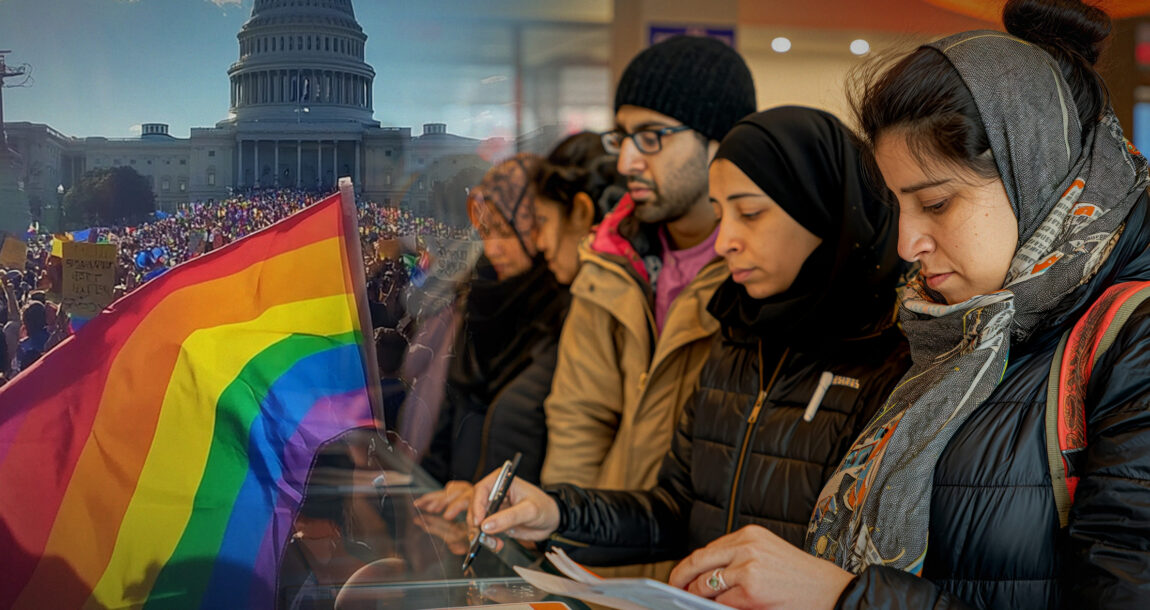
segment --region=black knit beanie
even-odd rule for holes
[[[616,111],[623,105],[631,105],[652,110],[676,119],[711,140],[721,140],[736,122],[756,110],[756,98],[752,76],[744,60],[734,49],[715,39],[690,36],[675,36],[651,46],[636,56],[625,69],[617,88],[614,107]]]

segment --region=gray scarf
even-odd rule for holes
[[[1118,239],[1126,217],[1148,184],[1146,162],[1125,140],[1111,109],[1082,146],[1082,131],[1073,97],[1056,61],[1038,46],[997,31],[975,31],[956,35],[928,45],[946,55],[974,97],[988,135],[996,164],[1018,221],[1019,244],[1002,290],[952,305],[936,304],[926,296],[917,277],[909,283],[902,296],[900,319],[910,343],[913,365],[880,411],[861,434],[819,496],[805,540],[809,551],[857,574],[871,564],[887,565],[920,575],[926,554],[934,468],[954,434],[1003,379],[1011,343],[1026,341],[1047,312],[1096,273]]]

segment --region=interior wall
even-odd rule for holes
[[[863,66],[881,56],[903,49],[911,49],[932,38],[928,36],[895,35],[875,33],[787,29],[772,27],[740,27],[738,32],[739,50],[747,62],[755,81],[759,108],[764,109],[781,105],[805,105],[829,111],[852,125],[846,94],[846,80]],[[851,54],[850,43],[857,39],[867,40],[872,50],[863,56]],[[771,49],[771,40],[782,35],[791,41],[791,49],[783,54]]]

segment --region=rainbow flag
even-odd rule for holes
[[[379,382],[364,331],[369,327],[350,183],[338,193],[269,228],[175,268],[122,299],[0,390],[0,608],[157,607],[273,607],[278,567],[302,498],[307,472],[318,447],[350,429],[374,426]]]

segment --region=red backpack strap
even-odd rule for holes
[[[1119,283],[1107,289],[1068,332],[1063,336],[1053,359],[1047,385],[1046,418],[1047,451],[1053,489],[1061,525],[1065,528],[1078,481],[1075,457],[1085,449],[1087,444],[1085,399],[1090,376],[1095,365],[1112,344],[1129,317],[1142,303],[1150,298],[1150,281]]]

